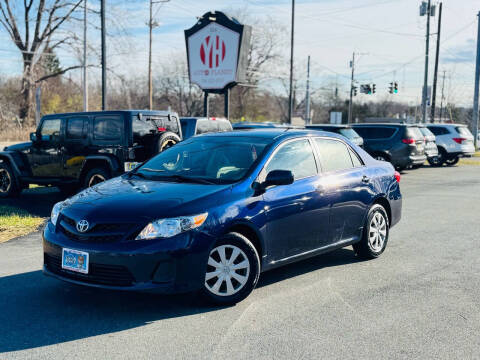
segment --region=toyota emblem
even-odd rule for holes
[[[78,231],[82,233],[86,232],[89,228],[89,224],[87,220],[81,220],[77,222],[76,227]]]

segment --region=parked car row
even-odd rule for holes
[[[232,125],[227,119],[208,117],[180,117],[173,111],[104,111],[100,112],[72,113],[48,115],[42,118],[36,131],[31,134],[31,142],[6,147],[0,154],[0,197],[15,196],[31,184],[51,185],[57,186],[68,195],[131,170],[147,160],[181,141],[200,134],[237,130],[272,129],[296,130],[303,127],[288,124],[243,122]],[[465,125],[453,124],[430,124],[426,125],[391,123],[367,123],[363,124],[317,124],[305,126],[310,130],[334,132],[343,136],[364,149],[376,159],[390,162],[398,170],[420,167],[427,160],[432,166],[455,165],[461,156],[470,156],[474,153],[473,136]]]

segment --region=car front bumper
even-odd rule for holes
[[[115,290],[150,291],[161,293],[179,293],[193,291],[200,289],[204,281],[205,268],[210,248],[215,240],[205,233],[194,231],[178,235],[169,239],[142,241],[132,241],[123,243],[97,244],[84,243],[71,240],[59,232],[55,232],[55,227],[49,221],[43,233],[44,264],[43,269],[44,274],[71,283],[88,286]],[[84,274],[62,269],[62,248],[82,251],[89,253],[89,274]]]

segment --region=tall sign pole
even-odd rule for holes
[[[309,90],[310,84],[310,55],[308,56],[307,67],[307,74],[306,93],[306,109],[305,120],[306,124],[310,124],[311,123],[310,114],[310,88]]]
[[[439,60],[440,42],[441,25],[442,13],[442,3],[441,1],[439,5],[438,28],[437,32],[436,53],[435,62],[434,75],[432,91],[431,117],[431,121],[434,122],[435,118],[436,96],[437,83],[438,65]]]
[[[426,11],[425,15],[427,16],[426,37],[425,61],[424,81],[422,97],[422,122],[426,124],[427,116],[427,103],[428,81],[428,76],[429,54],[429,49],[430,27],[430,18],[431,4],[431,0],[428,0],[428,3],[426,7]]]
[[[102,76],[102,110],[107,110],[107,75],[106,71],[107,67],[106,58],[106,42],[105,19],[105,0],[101,0],[101,54]]]
[[[83,43],[83,109],[85,112],[88,111],[88,94],[87,61],[87,0],[84,0],[84,16]]]
[[[478,149],[478,133],[479,125],[478,127],[479,117],[479,97],[480,75],[480,10],[477,15],[478,19],[477,42],[476,65],[475,74],[474,102],[473,103],[473,121],[474,139],[475,149]]]
[[[353,52],[351,64],[350,64],[352,69],[351,76],[350,98],[349,102],[348,117],[348,123],[352,123],[353,107],[353,97],[354,79],[355,59],[355,52]]]
[[[291,43],[290,66],[290,72],[289,95],[288,117],[288,121],[291,125],[292,122],[293,102],[293,73],[294,51],[294,29],[295,7],[295,0],[292,0],[291,26]]]

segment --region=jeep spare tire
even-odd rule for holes
[[[156,155],[156,153],[158,153],[162,152],[176,144],[181,141],[180,137],[176,134],[172,132],[167,132],[162,134],[159,138],[157,142],[154,150]]]

